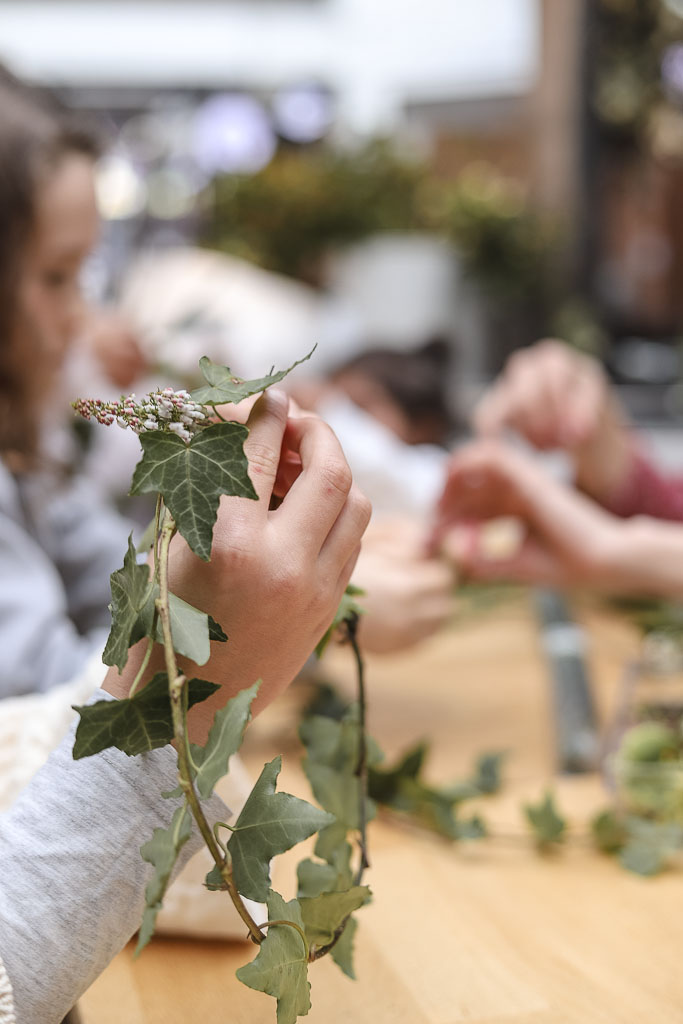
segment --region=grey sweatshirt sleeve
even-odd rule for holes
[[[105,643],[107,628],[86,636],[79,633],[68,612],[66,591],[58,572],[48,556],[28,533],[11,518],[0,514],[0,651],[0,698],[16,696],[35,691],[44,691],[75,676],[98,645]]]
[[[23,1024],[57,1024],[137,929],[142,916],[145,888],[153,868],[142,860],[139,849],[157,827],[167,827],[178,802],[161,798],[161,792],[176,785],[176,755],[170,747],[133,758],[113,749],[79,761],[72,760],[73,729],[0,821],[0,953],[12,986],[17,1020]],[[195,826],[189,842],[183,847],[176,868],[177,872],[201,846],[202,840]],[[212,819],[225,820],[226,807],[214,796],[206,807]]]

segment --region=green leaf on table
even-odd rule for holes
[[[489,795],[499,791],[501,784],[501,770],[503,761],[507,755],[505,751],[485,752],[477,757],[474,773],[471,782],[480,793]]]
[[[277,1024],[295,1024],[297,1017],[306,1015],[311,1008],[310,995],[310,985],[307,978],[308,965],[307,950],[301,935],[295,928],[285,924],[269,926],[266,937],[260,945],[258,954],[252,962],[238,969],[236,975],[241,982],[251,988],[277,998]],[[303,930],[303,923],[299,905],[296,899],[286,902],[275,891],[270,891],[267,900],[269,920],[291,920]]]
[[[336,931],[352,913],[370,900],[371,892],[368,886],[354,886],[346,891],[324,892],[314,897],[301,897],[299,901],[307,939],[310,947],[322,947],[333,941]]]
[[[551,844],[563,841],[566,828],[566,821],[558,813],[552,792],[548,790],[543,799],[537,804],[525,804],[524,809],[525,815],[533,833],[537,846],[541,849],[548,848]]]
[[[181,848],[189,840],[192,830],[192,817],[186,804],[176,810],[168,829],[154,828],[152,839],[143,845],[140,851],[143,859],[154,866],[155,872],[145,891],[145,908],[135,953],[136,957],[150,940],[153,934],[157,917],[176,861]]]
[[[138,565],[131,534],[128,539],[128,548],[122,568],[113,572],[110,577],[112,600],[111,604],[112,624],[102,657],[105,664],[110,666],[115,665],[122,671],[127,661],[129,648],[141,635],[133,635],[140,612],[147,602],[152,589],[149,567],[145,564]]]
[[[365,594],[364,590],[352,584],[348,584],[342,597],[333,621],[315,648],[316,657],[321,657],[334,633],[341,627],[343,622],[353,615],[358,616],[364,614],[364,610],[354,599]]]
[[[132,756],[163,746],[170,742],[174,735],[171,706],[166,672],[156,674],[144,688],[136,692],[133,697],[119,700],[103,700],[84,706],[72,706],[80,715],[73,750],[73,758],[77,759],[95,754],[109,747],[115,747]],[[188,682],[188,707],[207,699],[220,687],[215,684],[201,679],[193,679]]]
[[[427,743],[420,742],[405,753],[394,766],[389,768],[379,767],[371,768],[368,773],[368,792],[373,799],[381,803],[391,805],[399,792],[402,784],[405,780],[415,780],[420,774],[429,748]]]
[[[206,743],[203,747],[192,744],[190,748],[192,759],[197,768],[195,783],[201,796],[208,799],[216,784],[228,771],[228,763],[231,757],[240,748],[246,726],[251,718],[251,705],[258,691],[260,684],[260,680],[250,687],[241,691],[216,713]]]
[[[226,495],[258,499],[248,474],[248,462],[242,446],[249,432],[242,424],[221,421],[197,433],[188,444],[174,434],[160,431],[145,431],[139,436],[144,455],[134,471],[131,495],[158,491],[175,520],[179,531],[196,554],[205,561],[209,561],[213,533],[220,497]]]
[[[623,867],[637,874],[647,877],[657,874],[664,868],[670,855],[683,846],[683,827],[673,822],[660,823],[634,817],[630,817],[626,823],[628,840],[619,853],[619,860]]]
[[[273,372],[262,378],[249,380],[245,380],[235,375],[229,367],[213,363],[206,355],[200,359],[199,367],[207,383],[191,392],[192,399],[200,404],[212,406],[231,403],[239,403],[244,399],[265,390],[283,379],[296,367],[310,358],[315,350],[315,346],[308,354],[283,371]]]
[[[276,781],[281,768],[280,756],[265,765],[236,822],[227,847],[232,859],[235,882],[240,894],[262,903],[266,899],[270,884],[269,865],[271,858],[289,849],[332,822],[331,816],[308,803],[289,794],[275,792]]]
[[[343,973],[354,981],[356,977],[353,964],[354,941],[357,928],[357,922],[355,918],[351,917],[347,922],[343,932],[341,936],[332,948],[330,955],[335,963],[339,966]]]
[[[628,838],[628,832],[625,822],[610,808],[595,815],[592,819],[590,825],[592,835],[599,850],[605,853],[615,853],[624,846]]]

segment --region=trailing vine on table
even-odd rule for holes
[[[187,677],[178,669],[178,654],[201,666],[209,660],[211,644],[229,641],[219,623],[173,594],[169,587],[169,547],[178,532],[196,555],[208,562],[220,498],[225,495],[256,499],[243,446],[249,429],[222,417],[218,406],[239,402],[282,380],[292,368],[246,382],[205,357],[199,362],[206,384],[192,393],[165,388],[138,399],[134,394],[117,402],[78,400],[73,407],[86,418],[131,428],[139,435],[143,453],[133,475],[131,494],[156,494],[156,517],[137,551],[130,538],[122,567],[111,575],[112,625],[103,656],[105,664],[124,669],[131,646],[146,638],[146,652],[127,699],[100,701],[76,708],[80,716],[72,755],[78,760],[113,746],[132,756],[175,742],[178,765],[178,788],[163,795],[176,804],[167,826],[156,828],[140,854],[155,869],[147,888],[136,954],[149,942],[179,853],[196,827],[215,863],[204,882],[209,889],[227,891],[259,951],[254,960],[236,972],[245,985],[276,997],[278,1024],[292,1024],[310,1009],[308,965],[328,952],[346,974],[353,977],[354,912],[370,899],[370,889],[361,883],[368,863],[366,825],[374,810],[366,795],[368,771],[378,756],[366,742],[363,662],[356,638],[358,615],[354,588],[348,588],[334,622],[316,649],[321,653],[334,630],[343,630],[354,651],[359,677],[359,700],[340,721],[308,720],[301,732],[306,752],[304,767],[321,809],[275,788],[282,763],[279,756],[265,765],[236,822],[210,821],[205,805],[241,744],[260,682],[254,681],[217,712],[204,747],[189,742],[187,710],[220,688],[213,682]],[[318,832],[313,856],[298,864],[299,896],[287,902],[270,886],[270,859]],[[154,647],[163,645],[165,669],[144,683]],[[267,905],[267,920],[255,920],[244,899]],[[137,561],[143,552],[151,550],[152,568]],[[356,867],[352,841],[356,837],[358,850]]]

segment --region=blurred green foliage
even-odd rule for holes
[[[265,268],[318,284],[324,279],[324,258],[332,250],[380,232],[428,231],[447,238],[456,245],[467,273],[486,289],[505,296],[539,288],[549,272],[549,257],[562,241],[556,225],[532,207],[517,183],[502,177],[490,164],[473,164],[454,181],[437,179],[427,164],[412,161],[398,154],[388,141],[374,141],[358,152],[341,152],[325,147],[312,150],[281,150],[267,167],[253,176],[222,176],[213,181],[209,215],[202,238],[205,245],[245,258]]]

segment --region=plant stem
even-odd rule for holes
[[[155,637],[158,618],[158,611],[155,606],[152,623],[152,628],[151,635],[148,637],[146,651],[142,662],[133,682],[127,697],[132,698],[137,690],[144,676],[148,666],[155,643]]]
[[[300,935],[304,944],[305,952],[307,961],[311,960],[308,942],[304,931],[296,922],[285,919],[280,920],[268,920],[259,926],[261,929],[267,927],[284,925],[295,929]]]
[[[363,876],[364,870],[370,866],[367,849],[367,790],[368,786],[367,773],[366,701],[364,663],[357,639],[358,615],[352,612],[345,620],[345,624],[349,641],[353,650],[357,669],[359,716],[359,746],[358,761],[355,772],[359,782],[359,843],[361,858],[355,882],[356,885],[360,884]]]
[[[163,630],[165,658],[178,758],[179,783],[207,847],[220,871],[221,877],[240,916],[247,926],[250,936],[254,942],[259,943],[263,940],[263,934],[247,910],[236,888],[229,860],[223,855],[205,816],[195,789],[191,772],[189,742],[187,730],[187,689],[185,676],[179,673],[173,645],[170,622],[168,578],[168,567],[170,543],[176,530],[176,523],[167,508],[162,523],[159,550],[159,596],[157,606]]]

